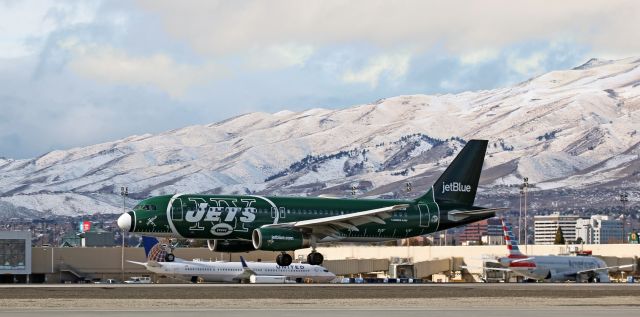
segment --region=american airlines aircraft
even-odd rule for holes
[[[610,282],[608,272],[611,270],[617,270],[621,268],[632,267],[633,264],[618,266],[607,266],[605,262],[600,258],[589,256],[568,256],[562,255],[528,256],[519,251],[518,244],[504,219],[502,219],[502,227],[506,244],[510,254],[506,257],[499,258],[499,262],[504,268],[486,268],[492,270],[508,271],[526,278],[539,281],[559,282],[572,281],[605,282]]]
[[[172,262],[165,262],[165,257],[170,247],[166,244],[162,244],[154,237],[143,237],[144,246],[147,257],[147,262],[128,261],[128,262],[145,266],[149,271],[159,274],[189,280],[193,282],[201,281],[208,282],[234,282],[239,283],[243,282],[256,283],[294,283],[309,280],[315,283],[327,283],[333,280],[337,276],[321,266],[302,263],[294,263],[288,266],[280,266],[275,263],[247,262],[241,257],[241,262],[205,261],[189,261],[177,258]]]

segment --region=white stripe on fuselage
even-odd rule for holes
[[[178,231],[173,223],[171,214],[171,210],[174,200],[178,198],[183,195],[185,194],[181,193],[178,193],[171,197],[171,198],[167,206],[166,214],[167,216],[167,221],[171,229],[174,234],[181,238],[184,238]]]
[[[272,207],[275,212],[275,216],[273,224],[277,224],[279,220],[279,216],[280,212],[277,206],[269,199],[263,196],[255,195],[246,195],[247,197],[251,197],[264,200],[266,202]]]

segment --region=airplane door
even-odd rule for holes
[[[431,218],[430,215],[430,211],[428,205],[424,204],[418,204],[418,208],[420,213],[420,221],[419,226],[422,227],[429,227]]]
[[[180,198],[176,198],[173,202],[171,208],[171,216],[172,220],[177,221],[181,221],[184,219],[184,215],[182,202]]]
[[[271,210],[271,218],[272,218],[274,222],[273,222],[274,224],[278,223],[280,216],[280,210],[276,207],[272,207]]]

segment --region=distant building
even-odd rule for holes
[[[483,244],[502,244],[503,234],[501,220],[497,218],[488,219],[472,223],[465,226],[463,232],[459,233],[457,240],[464,245],[469,245],[478,244],[481,240]]]
[[[595,215],[588,219],[578,219],[575,228],[576,234],[576,238],[581,238],[584,243],[591,244],[599,244],[622,243],[624,239],[623,221],[611,219],[607,216],[599,215]]]
[[[0,233],[0,283],[12,283],[16,281],[26,282],[28,275],[32,272],[31,261],[31,232],[25,231],[4,231]]]
[[[573,243],[576,238],[576,223],[580,216],[574,215],[560,215],[559,213],[555,213],[547,216],[534,216],[534,238],[535,244],[554,244],[555,236],[559,226],[562,230],[563,236],[568,243]]]

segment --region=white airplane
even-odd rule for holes
[[[618,266],[607,266],[605,262],[599,258],[591,256],[566,256],[562,255],[528,256],[520,252],[518,244],[504,219],[502,219],[502,226],[505,240],[509,253],[508,257],[504,257],[497,259],[503,268],[485,268],[491,270],[508,271],[532,280],[554,282],[577,281],[600,282],[610,282],[608,271],[634,266],[633,264]]]
[[[127,261],[131,263],[145,266],[149,271],[159,274],[189,280],[193,282],[201,281],[208,282],[234,282],[239,283],[243,282],[256,283],[294,283],[309,280],[315,283],[327,283],[335,279],[335,275],[322,266],[303,263],[295,263],[288,266],[280,266],[275,263],[251,262],[247,263],[241,256],[241,262],[205,261],[189,261],[177,258],[172,262],[165,262],[165,255],[170,252],[170,247],[166,244],[162,244],[154,237],[143,237],[144,246],[147,257],[147,262]]]

